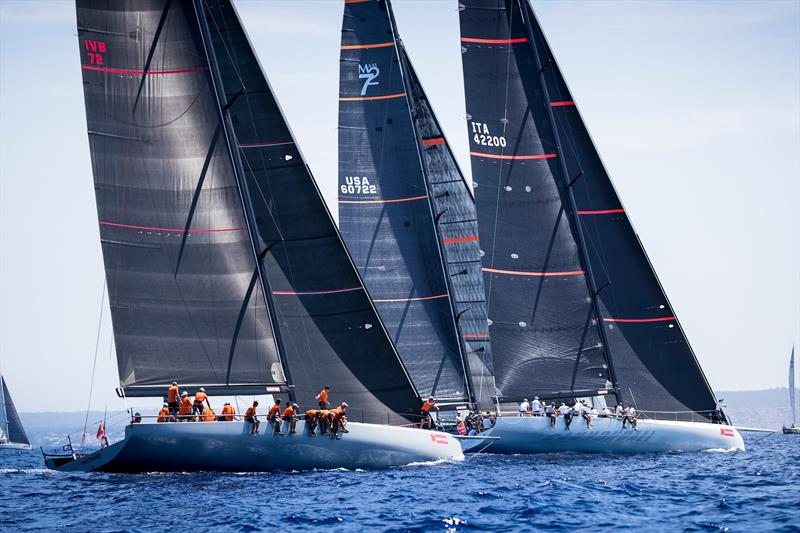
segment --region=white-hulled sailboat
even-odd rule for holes
[[[795,369],[794,346],[793,346],[790,358],[788,382],[789,401],[790,407],[791,424],[788,426],[783,426],[782,430],[784,434],[800,434],[800,427],[797,426],[797,404],[795,380]]]
[[[461,45],[472,168],[498,403],[514,406],[533,395],[557,403],[584,399],[597,410],[621,404],[638,410],[638,427],[623,429],[623,421],[613,417],[595,417],[590,428],[578,417],[567,431],[562,417],[553,429],[544,417],[501,417],[489,434],[502,437],[488,448],[497,452],[515,453],[552,451],[635,452],[745,448],[741,436],[717,408],[717,402],[602,163],[528,0],[460,0]]]
[[[233,5],[227,0],[150,0],[138,2],[77,0],[79,46],[100,231],[116,347],[121,393],[127,397],[162,397],[173,379],[192,392],[202,385],[211,395],[278,394],[308,409],[316,407],[315,393],[330,382],[337,400],[348,402],[349,432],[336,439],[309,435],[301,421],[294,436],[274,436],[265,421],[260,434],[251,434],[250,425],[242,421],[195,423],[147,423],[134,418],[120,441],[91,452],[45,455],[46,466],[60,470],[147,471],[259,471],[325,468],[376,468],[463,457],[459,444],[451,436],[407,427],[422,404],[367,294],[250,45]]]
[[[8,449],[31,450],[30,442],[22,424],[5,381],[4,377],[0,374],[0,450]]]

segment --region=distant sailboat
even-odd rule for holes
[[[460,0],[461,44],[473,180],[479,227],[494,373],[499,403],[511,406],[535,394],[544,400],[588,399],[598,408],[622,404],[635,407],[641,415],[638,432],[624,431],[618,418],[596,418],[593,428],[574,423],[571,431],[551,431],[543,417],[501,417],[490,434],[501,437],[490,449],[512,453],[565,450],[626,452],[720,448],[745,448],[741,436],[715,412],[716,400],[595,148],[551,50],[527,0]]]
[[[800,434],[800,427],[797,426],[797,404],[795,382],[795,368],[794,345],[790,357],[788,386],[789,388],[789,398],[791,418],[791,425],[782,427],[784,434]]]
[[[31,445],[17,412],[6,383],[4,377],[0,375],[0,450],[5,449],[30,449]]]
[[[103,255],[114,329],[121,393],[128,397],[162,397],[173,378],[192,393],[203,385],[211,394],[242,395],[278,393],[308,409],[318,406],[314,396],[326,384],[332,385],[332,398],[348,402],[349,432],[341,440],[309,435],[301,420],[297,436],[274,437],[269,427],[254,436],[244,422],[172,423],[130,423],[123,439],[88,455],[46,455],[47,467],[63,470],[146,471],[260,471],[323,468],[380,468],[416,462],[463,457],[459,443],[449,435],[405,427],[422,404],[362,283],[254,53],[233,4],[227,0],[158,0],[130,3],[77,0],[77,16],[81,64]]]

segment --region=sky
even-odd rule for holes
[[[713,389],[744,390],[786,386],[788,357],[793,342],[800,340],[800,1],[643,2],[594,0],[532,3],[609,172]],[[101,309],[103,270],[84,111],[74,7],[70,1],[0,0],[0,366],[21,411],[86,409],[97,347],[92,408],[122,408],[113,391],[118,382],[107,300]],[[342,5],[341,0],[270,0],[237,2],[244,23],[289,122],[332,211],[336,214],[338,61]],[[399,32],[465,174],[470,176],[456,0],[394,0]]]

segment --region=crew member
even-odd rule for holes
[[[549,419],[550,423],[550,427],[554,429],[556,428],[556,424],[557,414],[555,405],[552,400],[545,408],[545,414]]]
[[[274,405],[268,410],[267,419],[268,423],[274,425],[274,434],[280,434],[280,423],[281,401],[279,398],[275,398]]]
[[[572,418],[574,411],[563,402],[559,408],[559,413],[564,417],[565,427],[566,431],[570,429]]]
[[[183,391],[181,395],[181,400],[179,408],[179,415],[180,413],[179,421],[190,421],[192,412],[192,401],[187,391]]]
[[[234,421],[234,416],[236,412],[234,407],[227,401],[222,408],[220,420],[223,421]]]
[[[712,417],[712,422],[719,424],[724,424],[727,422],[727,418],[723,411],[723,399],[719,399],[715,406],[715,410]]]
[[[296,413],[299,409],[299,405],[295,403],[290,403],[290,401],[286,401],[286,407],[283,412],[281,418],[282,421],[288,422],[289,426],[289,435],[293,435],[296,434],[296,426],[297,418]]]
[[[205,403],[209,409],[211,408],[209,398],[202,386],[195,394],[193,404],[193,414],[203,415],[203,409]]]
[[[339,438],[339,432],[347,433],[349,432],[346,428],[347,420],[346,415],[347,403],[342,403],[340,406],[331,410],[329,415],[331,427],[331,434],[332,438]]]
[[[318,423],[321,435],[325,435],[330,427],[330,410],[324,409],[319,410]]]
[[[173,421],[171,410],[168,403],[164,403],[158,415],[157,422],[161,423]]]
[[[201,420],[205,422],[212,422],[216,421],[216,415],[214,411],[209,407],[205,406],[207,407],[203,407],[202,416]]]
[[[314,437],[316,436],[316,428],[321,412],[320,410],[316,410],[312,409],[305,412],[305,423],[308,430],[309,436]]]
[[[616,406],[615,411],[615,417],[623,419],[623,429],[625,428],[624,409],[622,403],[618,403]]]
[[[173,381],[167,392],[167,402],[170,414],[174,416],[178,415],[180,398],[179,397],[180,391],[177,382]]]
[[[587,429],[593,427],[592,422],[591,412],[587,405],[585,400],[583,400],[580,405],[579,410],[580,415],[586,422]]]
[[[421,408],[420,415],[422,419],[420,426],[421,429],[427,426],[427,428],[432,430],[434,424],[432,415],[430,410],[438,411],[439,407],[435,403],[435,399],[432,395],[429,399],[424,402]]]
[[[623,420],[623,428],[626,420],[630,423],[632,428],[636,431],[638,431],[637,424],[637,413],[635,409],[632,404],[628,404],[630,405],[625,410],[625,416]]]
[[[254,401],[251,407],[248,407],[245,413],[244,417],[244,421],[251,424],[251,434],[258,434],[260,422],[257,417],[256,410],[258,406],[258,401]]]
[[[534,400],[531,403],[530,407],[530,411],[531,411],[533,416],[541,416],[542,402],[540,401],[538,396],[534,396]]]
[[[520,403],[520,404],[518,408],[518,416],[522,417],[524,416],[528,416],[529,414],[530,409],[530,405],[527,398]]]
[[[324,389],[319,392],[319,394],[314,398],[318,400],[318,404],[321,409],[328,409],[330,406],[328,399],[330,389],[330,385],[325,385]]]

